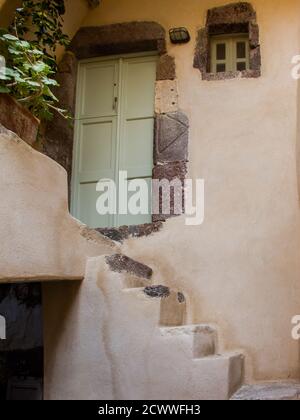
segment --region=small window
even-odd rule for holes
[[[211,38],[211,73],[232,72],[249,70],[250,66],[249,38],[248,34],[241,34],[243,35],[221,36],[215,36]]]

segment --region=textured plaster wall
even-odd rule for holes
[[[85,0],[65,0],[66,12],[64,19],[64,30],[69,36],[71,40],[75,34],[77,30],[82,24],[85,17],[89,11],[88,2]],[[64,51],[63,48],[59,48],[57,52],[58,59],[60,59]]]
[[[68,206],[67,176],[65,170],[52,160],[34,150],[14,134],[0,125],[0,221],[0,237],[1,241],[0,254],[0,283],[30,280],[79,280],[83,278],[88,257],[110,253],[116,248],[110,241],[105,239],[96,232],[91,231],[70,216]]]
[[[11,23],[11,17],[15,9],[21,5],[21,0],[0,0],[0,25],[1,27],[5,27]]]
[[[127,274],[110,271],[104,257],[89,259],[84,282],[80,289],[72,283],[44,285],[44,319],[47,326],[45,333],[45,400],[132,400],[136,399],[145,400],[184,400],[227,399],[241,382],[241,367],[243,358],[239,356],[227,355],[216,357],[204,357],[203,350],[195,343],[199,340],[194,337],[193,328],[180,329],[158,328],[161,322],[165,325],[167,314],[178,314],[180,303],[170,297],[163,299],[148,296],[139,288],[123,288],[129,279]]]
[[[185,227],[181,219],[169,221],[163,231],[145,239],[131,239],[125,242],[123,251],[133,257],[138,258],[154,268],[156,281],[182,289],[192,298],[192,313],[194,322],[212,322],[221,326],[223,346],[230,348],[244,348],[248,355],[247,374],[254,379],[295,378],[299,377],[299,344],[291,339],[291,317],[300,312],[300,237],[299,198],[297,180],[297,142],[299,138],[298,107],[298,85],[290,76],[292,56],[300,53],[299,18],[299,2],[292,0],[254,0],[252,4],[257,11],[262,49],[262,77],[255,80],[250,79],[210,82],[202,81],[200,72],[192,66],[197,29],[204,25],[207,8],[223,5],[227,1],[199,0],[180,1],[168,0],[144,0],[142,6],[139,0],[103,0],[101,7],[89,13],[83,25],[100,25],[137,20],[153,20],[163,25],[166,30],[174,26],[187,26],[192,36],[191,42],[184,46],[168,46],[168,53],[175,56],[179,88],[180,107],[190,118],[190,156],[189,173],[192,178],[204,178],[206,183],[206,222],[200,227]]]

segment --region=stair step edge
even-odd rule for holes
[[[193,325],[184,325],[172,327],[160,327],[162,335],[179,335],[184,334],[191,335],[204,333],[209,334],[215,334],[217,333],[217,329],[215,326],[207,324],[195,324]]]
[[[198,358],[194,358],[193,361],[195,362],[204,360],[220,360],[225,359],[229,360],[231,359],[238,358],[245,359],[245,356],[243,352],[241,351],[236,351],[232,352],[225,352]]]
[[[254,384],[243,385],[231,398],[231,400],[292,400],[300,400],[300,382],[294,381],[271,381],[267,382],[263,382]]]

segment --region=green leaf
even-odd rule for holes
[[[11,90],[7,87],[5,86],[1,86],[0,84],[0,93],[9,93],[10,91]]]
[[[44,94],[56,102],[59,102],[58,98],[57,98],[49,88],[48,86],[45,86],[44,90]]]
[[[32,68],[32,64],[30,63],[25,62],[21,67],[20,65],[20,69],[22,67],[23,70],[28,73]]]
[[[49,68],[49,66],[45,63],[42,61],[40,61],[38,62],[32,66],[32,68],[35,72],[40,73],[47,71]]]
[[[17,55],[19,56],[23,54],[22,52],[15,49],[11,47],[9,47],[8,50],[10,54]]]
[[[10,68],[7,67],[3,70],[5,71],[0,72],[1,73],[8,77],[15,77],[16,73],[16,71]]]
[[[2,35],[2,38],[6,39],[4,40],[15,41],[19,41],[19,39],[13,35],[9,34],[6,34]]]
[[[30,49],[31,47],[30,43],[26,41],[21,41],[23,40],[16,42],[16,46],[26,49]]]
[[[0,73],[0,81],[10,82],[12,79],[11,78],[4,75]]]
[[[25,81],[25,83],[29,86],[33,87],[37,87],[40,88],[41,86],[41,84],[37,82],[29,80]]]
[[[48,86],[58,86],[58,82],[56,80],[47,78],[48,77],[44,77],[42,80],[43,83]]]
[[[20,76],[18,75],[15,76],[15,81],[20,84],[26,84],[26,80]]]
[[[32,54],[38,56],[43,56],[44,54],[43,52],[37,49],[34,49],[29,52]]]

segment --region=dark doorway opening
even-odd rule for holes
[[[43,348],[42,296],[41,283],[23,284],[10,284],[0,285],[0,315],[5,319],[6,327],[6,339],[0,339],[0,400],[43,400],[43,367],[44,363]]]

